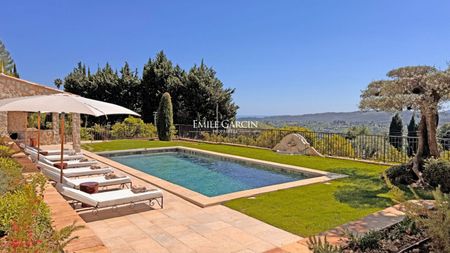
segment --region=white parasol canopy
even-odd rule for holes
[[[60,167],[61,171],[60,176],[61,183],[62,183],[64,158],[64,113],[75,113],[92,115],[98,117],[98,116],[118,114],[125,114],[139,116],[139,114],[122,106],[86,98],[68,93],[62,93],[58,94],[48,95],[30,96],[20,97],[0,100],[0,111],[11,111],[34,112],[39,112],[38,125],[40,131],[40,112],[62,113],[60,128],[61,126],[61,152]],[[40,135],[38,131],[38,150],[40,146]],[[38,161],[39,159],[39,152],[38,154]]]
[[[97,117],[99,116],[117,114],[125,114],[139,116],[137,113],[124,107],[109,103],[86,98],[71,94],[56,94],[52,95],[48,95],[30,96],[13,98],[0,100],[0,111],[15,111],[38,112],[76,113],[92,115]]]

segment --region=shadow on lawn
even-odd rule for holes
[[[337,191],[334,193],[334,197],[340,202],[345,203],[354,208],[384,208],[390,206],[393,202],[389,199],[378,196],[389,191],[382,179],[376,175],[369,175],[362,173],[357,169],[353,168],[340,168],[333,170],[333,172],[347,175],[350,177],[340,180],[344,185],[338,187]]]

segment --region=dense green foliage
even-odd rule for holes
[[[403,123],[399,113],[396,113],[392,118],[389,128],[389,140],[390,144],[396,148],[397,150],[401,150],[403,145],[403,137],[402,139],[403,131]]]
[[[63,81],[59,80],[57,81],[58,85],[64,84],[64,90],[84,97],[112,103],[120,105],[135,111],[140,112],[141,108],[139,96],[139,92],[140,80],[137,74],[137,71],[132,71],[126,61],[124,65],[120,70],[120,74],[113,70],[111,66],[107,63],[104,68],[100,68],[92,75],[90,69],[80,62],[73,70],[73,71],[66,76]],[[106,121],[113,122],[119,119],[123,119],[124,116],[112,115],[107,118],[103,117],[96,118],[94,117],[89,117],[89,124],[96,123],[106,123]]]
[[[47,181],[43,175],[39,174],[30,177],[25,180],[22,175],[22,166],[10,157],[2,157],[0,160],[0,244],[1,252],[62,252],[67,242],[71,240],[71,233],[78,228],[74,225],[66,227],[60,230],[55,230],[52,226],[52,222],[49,209],[43,198],[44,187]]]
[[[0,157],[0,195],[1,195],[9,191],[11,191],[15,189],[23,180],[21,172],[22,172],[22,167],[16,162],[13,159],[5,157]]]
[[[174,129],[173,122],[173,110],[172,105],[171,98],[170,94],[166,92],[163,95],[160,102],[157,113],[157,131],[159,140],[166,141],[170,141],[172,138]]]
[[[426,183],[435,188],[440,186],[442,191],[445,193],[450,193],[450,163],[449,161],[434,159],[430,159],[425,163],[425,167],[423,172],[423,176]]]
[[[113,137],[117,139],[126,138],[151,138],[156,137],[156,129],[154,125],[145,123],[142,119],[129,116],[122,122],[115,123],[112,127],[112,131],[111,132]]]
[[[450,252],[450,195],[442,193],[441,189],[437,188],[433,193],[434,201],[434,208],[431,209],[419,203],[408,203],[407,208],[407,215],[416,222],[418,226],[425,230],[426,234],[431,240],[431,244],[434,252]]]
[[[413,156],[415,153],[417,149],[418,145],[418,138],[417,140],[418,134],[418,126],[415,121],[415,114],[413,114],[407,127],[408,133],[407,131],[407,136],[412,138],[409,138],[407,139],[408,143],[408,147],[407,152],[408,156]]]
[[[440,143],[442,146],[444,150],[450,150],[450,123],[446,123],[448,124],[443,124],[439,129],[438,133],[438,137],[440,137]]]
[[[93,73],[84,64],[79,63],[63,80],[59,79],[55,80],[55,85],[64,86],[64,90],[85,97],[118,104],[140,113],[146,123],[154,123],[154,113],[158,108],[159,102],[163,93],[168,91],[172,96],[174,115],[174,122],[178,124],[192,124],[192,120],[205,118],[209,120],[215,119],[216,104],[219,107],[219,120],[233,120],[236,115],[237,107],[232,100],[233,89],[226,89],[216,75],[215,71],[202,62],[199,66],[193,66],[188,73],[178,66],[174,66],[161,50],[154,59],[149,59],[143,70],[142,79],[138,76],[137,71],[132,71],[127,63],[119,70],[120,74],[113,70],[109,64]],[[111,116],[106,119],[104,117],[96,118],[89,117],[89,125],[95,122],[99,123],[114,122],[124,116]]]
[[[20,77],[17,71],[16,65],[14,61],[9,52],[2,41],[0,41],[0,73],[4,73],[4,74],[16,77]]]
[[[401,185],[408,185],[416,181],[417,177],[414,173],[411,168],[412,164],[410,163],[406,163],[408,164],[402,164],[393,166],[386,170],[386,176],[388,177],[389,181],[398,186]]]
[[[380,175],[387,167],[354,161],[308,156],[294,156],[280,154],[269,150],[223,145],[185,142],[181,141],[177,142],[145,141],[141,140],[119,140],[107,142],[83,144],[84,149],[95,151],[176,146],[183,146],[263,160],[345,174],[350,176],[344,179],[334,180],[325,184],[315,184],[262,194],[250,199],[246,198],[234,200],[226,203],[227,206],[275,226],[299,235],[306,236],[313,235],[319,232],[327,230],[350,221],[355,220],[387,207],[393,203],[391,199],[383,195],[389,191],[380,177]]]

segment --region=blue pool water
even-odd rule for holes
[[[236,161],[229,161],[203,155],[189,154],[182,152],[165,152],[163,153],[117,156],[109,157],[113,160],[146,173],[163,179],[210,197],[245,190],[294,181],[306,178],[306,176],[300,173],[290,173],[278,171],[258,165],[251,165]]]

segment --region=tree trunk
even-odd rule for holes
[[[421,116],[418,129],[418,146],[416,154],[414,158],[413,157],[413,162],[412,169],[419,179],[419,183],[423,183],[423,180],[421,172],[424,159],[428,157],[429,156],[428,141],[428,137],[426,119],[426,118],[423,112]]]
[[[436,132],[437,128],[437,111],[433,110],[426,114],[427,121],[428,143],[428,145],[430,153],[430,157],[439,158],[440,155],[437,142],[437,136]]]

